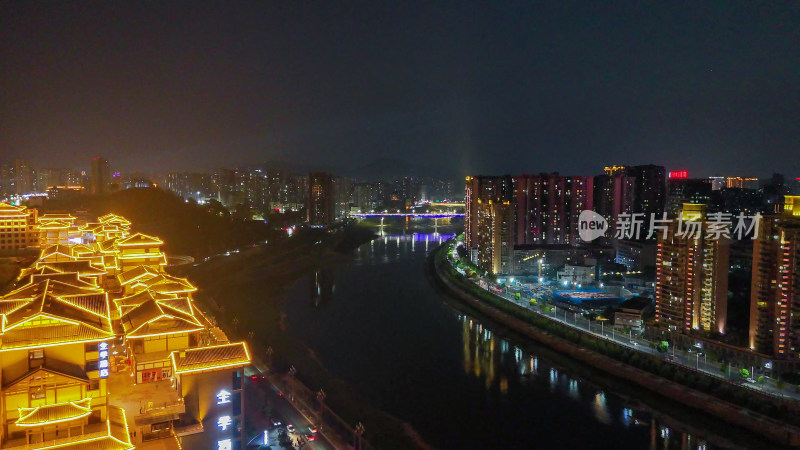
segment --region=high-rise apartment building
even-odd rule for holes
[[[91,193],[94,195],[103,195],[108,194],[110,190],[111,178],[109,161],[101,157],[95,157],[91,163]]]
[[[655,295],[656,309],[655,320],[658,325],[679,332],[687,332],[698,330],[724,333],[726,324],[729,259],[729,239],[723,235],[714,238],[706,233],[706,204],[684,204],[679,220],[671,223],[667,228],[665,238],[659,231],[656,260],[656,282]]]
[[[758,189],[759,185],[759,181],[758,178],[752,177],[746,177],[730,176],[726,178],[726,188],[752,189]]]
[[[330,174],[322,172],[314,172],[309,175],[309,184],[307,208],[307,219],[310,225],[315,226],[324,226],[333,223],[335,216],[335,198],[333,177]]]
[[[626,172],[628,176],[634,178],[633,209],[633,213],[639,213],[644,214],[645,221],[648,225],[652,214],[659,218],[664,211],[666,202],[666,171],[663,166],[651,165],[630,166]]]
[[[561,176],[555,172],[551,174],[525,175],[514,178],[516,217],[516,234],[515,243],[519,245],[536,244],[568,244],[575,245],[579,243],[578,228],[578,218],[582,210],[592,209],[593,189],[593,177],[571,176]]]
[[[503,176],[471,176],[466,178],[465,201],[465,242],[470,252],[471,259],[493,273],[500,273],[508,269],[514,244],[515,226],[514,185],[511,175]]]
[[[753,253],[749,339],[750,349],[781,359],[798,359],[800,355],[800,196],[786,195],[783,213],[762,218],[758,227],[758,234],[753,247]]]
[[[680,216],[680,212],[684,203],[701,204],[710,205],[712,197],[712,183],[710,179],[694,179],[678,177],[669,177],[667,184],[667,200],[665,208],[669,217],[676,218]]]
[[[36,178],[35,177],[35,172],[27,159],[23,158],[15,158],[14,163],[15,193],[20,195],[30,193],[34,191]]]
[[[593,188],[594,189],[593,198],[594,208],[596,212],[605,218],[613,229],[620,214],[631,214],[634,210],[635,188],[636,179],[634,177],[627,175],[627,168],[623,166],[615,166],[611,167],[606,167],[603,175],[595,176]]]

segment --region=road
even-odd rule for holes
[[[314,441],[309,442],[305,436],[309,433],[308,428],[312,423],[290,404],[279,388],[272,384],[265,376],[267,371],[254,365],[246,368],[245,375],[246,414],[248,425],[256,430],[255,435],[246,437],[251,443],[247,448],[267,448],[256,444],[263,444],[263,430],[268,430],[270,448],[280,448],[278,432],[289,424],[293,425],[296,431],[288,434],[296,449],[319,449],[332,450],[336,448],[326,440],[322,434],[317,433]],[[262,411],[262,407],[265,401],[270,403],[272,409],[267,418]],[[275,418],[281,421],[281,426],[274,426],[270,423],[269,418]],[[266,400],[257,401],[262,397]]]
[[[484,278],[473,282],[480,287],[483,282],[486,290],[508,301],[516,304],[537,314],[567,325],[574,328],[589,332],[598,337],[612,341],[640,352],[663,357],[668,362],[699,371],[723,381],[736,383],[744,388],[778,397],[800,400],[800,394],[788,386],[783,391],[774,384],[776,380],[766,377],[764,383],[747,382],[743,384],[737,369],[729,369],[729,373],[723,372],[721,363],[707,360],[702,352],[698,358],[698,351],[685,351],[671,348],[662,355],[654,348],[650,348],[651,342],[630,332],[621,334],[610,325],[606,327],[601,321],[590,321],[580,313],[557,305],[552,300],[552,289],[545,283],[524,284],[523,287],[540,303],[545,304],[553,310],[545,313],[537,306],[531,306],[530,301],[531,297],[521,294],[519,301],[515,298],[514,294],[493,284],[490,280]],[[455,249],[450,254],[451,264],[458,255]],[[756,377],[757,373],[750,376]]]

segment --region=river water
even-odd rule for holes
[[[289,333],[313,350],[320,361],[331,372],[355,388],[371,405],[406,421],[431,445],[438,448],[523,448],[556,449],[609,448],[621,449],[720,448],[719,441],[712,445],[709,438],[689,432],[698,431],[636,401],[630,401],[577,376],[538,355],[532,344],[503,337],[502,332],[457,309],[427,280],[424,267],[426,254],[453,234],[410,233],[381,237],[357,249],[353,262],[318,272],[311,277],[301,280],[287,291],[284,306]]]

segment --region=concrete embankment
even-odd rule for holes
[[[445,247],[441,247],[430,254],[428,261],[429,269],[435,282],[448,293],[477,311],[521,334],[537,341],[559,352],[620,379],[649,390],[694,409],[704,412],[749,431],[766,437],[773,442],[794,447],[800,446],[800,428],[779,421],[669,380],[584,348],[548,333],[515,316],[479,300],[448,279],[442,272],[447,262],[440,263],[435,255]],[[523,308],[513,305],[522,312]]]

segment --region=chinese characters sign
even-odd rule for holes
[[[100,342],[98,345],[99,363],[98,361],[99,377],[102,378],[107,378],[109,375],[109,363],[108,356],[109,358],[109,353],[108,349],[109,345],[107,342]]]

